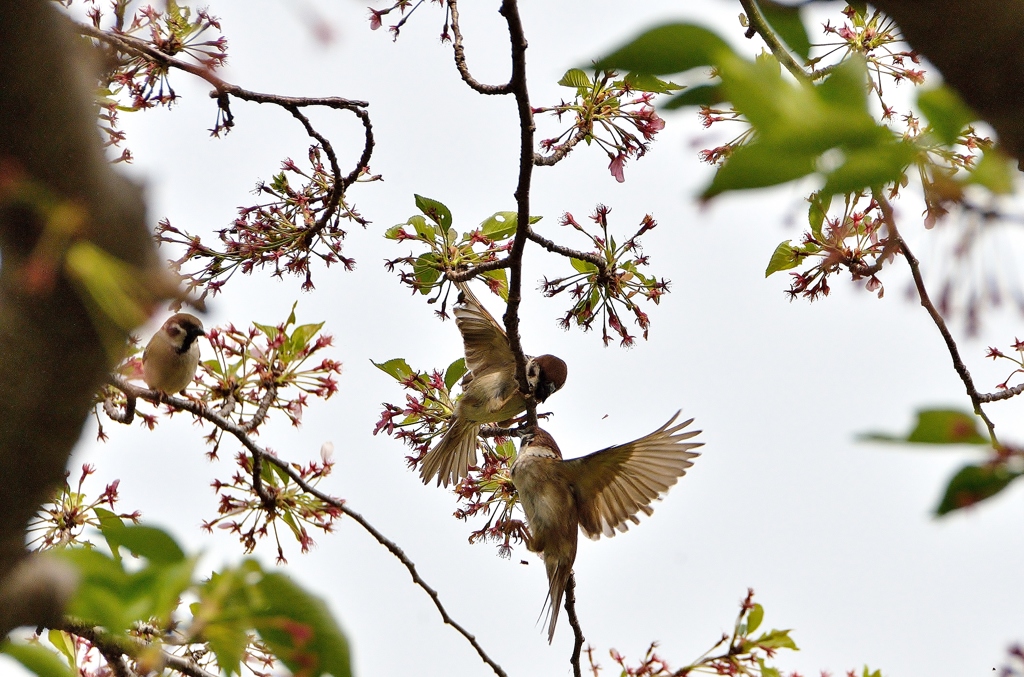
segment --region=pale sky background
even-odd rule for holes
[[[703,430],[704,454],[644,523],[611,540],[581,541],[576,565],[578,610],[585,636],[608,675],[617,674],[607,652],[612,647],[635,661],[653,639],[673,667],[689,663],[729,630],[748,585],[766,609],[765,627],[792,628],[800,653],[781,652],[776,665],[809,676],[870,666],[890,677],[991,676],[1011,643],[1024,640],[1022,491],[1017,485],[979,508],[936,521],[931,515],[949,476],[978,452],[858,444],[856,434],[871,430],[906,432],[920,406],[970,407],[939,335],[923,310],[905,296],[909,276],[902,260],[882,277],[887,293],[883,301],[843,280],[823,302],[787,301],[785,275],[764,278],[765,265],[779,240],[798,237],[812,183],[722,198],[702,210],[693,198],[712,174],[696,153],[723,140],[702,131],[693,111],[664,114],[668,124],[647,157],[627,165],[624,185],[612,180],[604,153],[583,147],[556,167],[535,170],[532,212],[544,216],[539,232],[564,243],[582,245],[556,223],[565,210],[583,219],[599,201],[612,207],[612,227],[628,235],[647,211],[661,224],[644,238],[653,273],[673,280],[672,293],[651,309],[651,340],[630,350],[602,346],[598,333],[562,332],[554,323],[568,302],[536,294],[536,280],[568,268],[563,259],[527,248],[522,334],[527,352],[551,352],[567,359],[568,384],[546,404],[556,415],[545,425],[569,457],[648,434],[680,407]],[[315,270],[316,292],[301,293],[298,279],[273,280],[263,272],[233,281],[213,304],[205,323],[278,323],[297,298],[299,322],[325,321],[344,369],[336,397],[311,405],[299,430],[277,415],[259,440],[297,463],[313,458],[327,439],[335,444],[336,471],[321,487],[342,498],[402,547],[458,620],[511,675],[568,675],[572,636],[564,611],[552,647],[535,621],[547,590],[543,565],[522,546],[506,561],[491,544],[468,545],[469,526],[450,517],[456,505],[450,493],[423,485],[405,466],[406,447],[388,437],[371,435],[382,401],[403,402],[401,388],[369,363],[401,356],[416,368],[442,367],[460,355],[455,323],[442,323],[381,264],[410,250],[382,238],[383,230],[414,215],[413,192],[438,199],[451,207],[457,229],[468,230],[495,211],[513,209],[519,134],[511,97],[480,97],[458,80],[449,46],[438,43],[444,13],[425,3],[393,44],[386,30],[370,32],[365,3],[351,0],[211,2],[231,44],[224,78],[249,89],[291,95],[334,95],[369,100],[377,144],[371,167],[386,180],[353,188],[348,195],[373,225],[352,230],[344,251],[359,262],[355,272]],[[229,224],[257,181],[275,174],[283,157],[304,160],[309,142],[299,125],[281,109],[235,101],[236,127],[224,140],[208,137],[216,114],[206,86],[175,72],[179,106],[123,117],[135,162],[129,171],[148,185],[152,223],[165,216],[182,229],[208,235]],[[288,572],[327,600],[351,639],[357,675],[492,675],[461,636],[443,624],[426,594],[412,584],[404,567],[355,524],[342,519],[308,556],[287,542]],[[234,447],[226,443],[220,464],[205,461],[202,433],[182,415],[152,431],[106,423],[111,441],[99,445],[88,430],[71,464],[96,463],[92,492],[119,477],[123,510],[141,509],[147,522],[168,528],[210,567],[239,561],[242,547],[226,533],[204,534],[198,525],[216,514],[211,480],[229,475]],[[555,84],[566,69],[585,63],[655,22],[686,19],[712,26],[751,56],[761,44],[742,39],[738,3],[592,2],[523,3],[533,106],[555,103],[572,92]],[[468,61],[478,80],[506,80],[508,40],[494,1],[462,7]],[[1021,331],[1017,314],[990,314],[979,339],[969,340],[953,325],[980,388],[992,390],[1009,370],[983,359],[985,345],[1008,346]],[[363,139],[354,116],[333,112],[314,115],[348,172]],[[898,207],[903,230],[928,272],[941,251],[920,225],[920,204],[904,200]],[[1018,401],[988,407],[1005,440],[1024,441]],[[324,17],[336,37],[327,47],[315,41],[307,23],[312,12]],[[555,127],[542,119],[537,139],[554,135]],[[268,542],[256,553],[269,564],[275,552]],[[1006,252],[1012,241],[1003,238],[991,247]]]

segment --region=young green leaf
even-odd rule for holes
[[[800,264],[801,257],[797,256],[790,240],[786,240],[778,245],[772,255],[765,273],[765,277],[769,277],[773,273],[794,268]]]
[[[411,368],[403,358],[395,358],[382,363],[371,362],[375,366],[399,381],[403,381],[413,374],[413,370]]]
[[[574,67],[566,72],[557,84],[563,86],[584,89],[591,87],[592,83],[585,71]]]
[[[919,93],[917,101],[918,106],[930,124],[933,133],[946,145],[951,145],[955,142],[966,125],[977,118],[971,109],[966,105],[955,91],[947,86],[943,85]]]
[[[465,358],[459,358],[449,365],[445,373],[444,380],[446,387],[450,392],[459,381],[468,371],[465,362]]]
[[[942,516],[956,510],[970,506],[992,497],[1002,491],[1014,480],[1021,476],[1021,473],[1012,472],[1002,466],[983,466],[967,465],[957,472],[949,482],[943,497],[935,512],[936,516]]]
[[[452,226],[452,215],[449,209],[443,204],[435,200],[418,195],[415,195],[415,202],[417,207],[426,215],[446,230]]]

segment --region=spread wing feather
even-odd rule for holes
[[[595,540],[602,535],[609,537],[628,529],[628,522],[639,524],[637,513],[652,514],[650,503],[671,487],[687,470],[698,453],[691,450],[703,445],[687,441],[701,432],[683,430],[692,423],[692,419],[673,425],[679,415],[678,411],[669,421],[651,434],[629,443],[610,447],[580,458],[566,461],[570,475],[576,478],[575,487],[580,515],[580,526],[586,536]]]
[[[508,370],[510,365],[515,365],[515,358],[509,346],[507,337],[503,329],[475,296],[466,283],[458,283],[457,286],[464,296],[464,301],[454,308],[455,321],[463,337],[466,367],[476,376],[495,370]]]

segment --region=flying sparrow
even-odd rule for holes
[[[683,476],[698,454],[690,450],[703,444],[686,442],[702,431],[682,432],[694,419],[672,425],[679,416],[678,411],[667,423],[651,434],[623,445],[613,446],[576,459],[564,461],[555,440],[545,431],[539,428],[522,439],[519,453],[511,469],[511,477],[525,512],[531,535],[527,543],[528,549],[541,555],[545,564],[550,589],[542,613],[547,612],[549,644],[553,638],[560,606],[577,551],[578,527],[591,539],[614,536],[617,531],[626,532],[629,520],[639,525],[638,511],[652,515],[651,502]]]
[[[456,284],[460,290],[460,303],[454,308],[455,322],[463,337],[466,366],[469,371],[462,381],[463,394],[457,403],[448,427],[439,444],[423,458],[420,475],[426,485],[437,475],[438,485],[458,482],[476,462],[477,437],[481,424],[506,421],[526,410],[527,404],[515,376],[515,359],[504,330],[464,284]],[[538,357],[527,357],[526,374],[529,387],[536,401],[543,402],[564,384],[567,374],[566,362],[552,355],[542,355]]]
[[[200,348],[196,339],[205,334],[201,321],[193,315],[186,313],[179,313],[170,317],[149,341],[143,354],[143,379],[150,388],[170,394],[183,390],[193,379],[200,359]]]

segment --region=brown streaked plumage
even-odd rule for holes
[[[170,394],[176,393],[187,387],[195,375],[200,356],[200,348],[196,339],[205,334],[201,321],[193,315],[186,313],[177,313],[168,319],[149,341],[143,354],[143,379],[151,389],[157,390]]]
[[[527,545],[530,550],[539,553],[544,561],[549,582],[549,589],[544,609],[548,615],[548,642],[552,641],[563,595],[576,555],[579,528],[592,540],[626,531],[629,521],[639,525],[638,513],[653,514],[650,503],[670,488],[687,470],[698,453],[692,451],[703,443],[686,442],[702,431],[683,431],[694,419],[673,425],[681,412],[677,412],[667,423],[648,435],[628,443],[610,447],[576,459],[564,460],[556,442],[547,432],[539,428],[530,436],[524,437],[519,454],[511,469],[511,476],[526,514],[531,536]]]
[[[515,360],[504,330],[478,300],[467,285],[459,283],[460,301],[454,310],[456,324],[463,338],[466,366],[469,372],[463,380],[463,394],[457,403],[448,427],[438,445],[423,458],[420,475],[426,485],[436,476],[439,485],[448,486],[466,475],[470,466],[476,463],[477,437],[481,424],[501,422],[511,419],[526,409],[526,400],[520,391],[515,375]],[[528,383],[536,400],[542,402],[564,385],[568,369],[561,359],[551,355],[528,357],[526,368]]]

